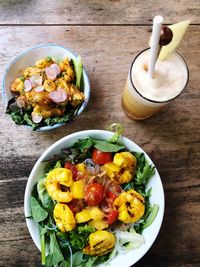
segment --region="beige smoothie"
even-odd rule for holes
[[[172,100],[178,96],[187,85],[188,77],[188,69],[186,64],[182,58],[177,53],[173,53],[167,57],[164,61],[157,61],[156,65],[153,79],[148,76],[148,67],[150,50],[148,49],[140,53],[135,59],[132,64],[123,93],[122,100],[122,104],[124,111],[127,115],[133,119],[140,120],[147,118],[151,116],[155,113],[159,111],[162,107]]]

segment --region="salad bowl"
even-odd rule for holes
[[[40,238],[38,226],[31,217],[31,197],[33,189],[36,184],[44,175],[45,162],[57,155],[64,149],[70,147],[78,140],[84,139],[88,137],[104,141],[109,139],[113,136],[113,132],[101,130],[85,130],[87,131],[82,131],[71,134],[61,139],[48,148],[40,157],[37,161],[31,172],[27,182],[24,199],[24,211],[26,219],[27,226],[31,236],[36,246],[41,250],[40,242]],[[162,223],[164,212],[164,193],[162,183],[158,172],[156,168],[154,168],[155,172],[151,178],[148,182],[146,189],[148,191],[151,187],[151,192],[150,201],[151,205],[156,204],[158,205],[157,215],[151,224],[143,230],[142,235],[144,242],[140,247],[131,249],[118,254],[109,261],[108,266],[117,267],[121,266],[126,267],[132,266],[134,264],[145,255],[150,248],[154,242],[159,232]],[[155,167],[153,163],[149,157],[136,143],[125,137],[121,136],[120,139],[120,143],[124,144],[129,151],[133,151],[137,153],[143,153],[146,159],[150,165]],[[98,266],[106,266],[108,265],[102,264]]]
[[[35,46],[31,48],[20,54],[6,66],[2,84],[2,93],[5,103],[7,107],[9,102],[13,97],[13,92],[11,92],[11,85],[16,78],[22,76],[23,72],[27,67],[34,66],[37,61],[46,58],[51,57],[60,60],[66,58],[71,59],[74,63],[77,59],[77,56],[68,49],[64,47],[54,44],[44,44],[42,45]],[[82,72],[81,85],[81,91],[84,93],[85,99],[72,119],[81,114],[87,105],[90,95],[90,84],[89,79],[85,70],[83,68]],[[62,123],[56,123],[52,125],[46,125],[37,127],[37,131],[42,131],[51,130],[60,127],[65,123],[61,122]],[[24,126],[31,128],[28,124]]]

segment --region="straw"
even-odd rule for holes
[[[148,71],[148,76],[152,79],[154,75],[155,66],[158,56],[159,48],[159,44],[161,28],[163,20],[163,17],[161,16],[155,16],[153,20],[153,27],[151,43],[150,54],[149,64]]]

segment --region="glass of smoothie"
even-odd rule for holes
[[[124,111],[126,115],[132,119],[137,120],[142,120],[147,118],[158,112],[162,107],[171,102],[181,94],[184,89],[187,85],[189,77],[189,73],[187,65],[183,58],[179,54],[175,52],[170,54],[165,60],[161,61],[157,61],[155,68],[154,78],[152,80],[148,75],[148,66],[150,49],[145,49],[136,56],[131,65],[131,66],[126,83],[122,96],[122,106]]]
[[[172,25],[170,30],[167,26],[161,29],[161,21],[164,19],[160,16],[155,16],[154,21],[153,30],[151,43],[151,47],[144,50],[139,53],[132,62],[131,66],[122,96],[122,106],[126,115],[132,119],[137,120],[142,120],[152,116],[154,114],[159,112],[161,108],[165,106],[179,96],[186,87],[189,79],[189,71],[186,63],[182,57],[177,52],[176,54],[175,49],[179,44],[188,26],[190,21],[186,21]]]

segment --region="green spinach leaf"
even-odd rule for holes
[[[95,144],[94,147],[99,150],[103,152],[117,152],[123,149],[125,149],[125,146],[122,144],[115,144],[104,141],[99,140],[95,140]]]
[[[70,238],[70,242],[73,248],[78,250],[83,249],[83,248],[86,244],[88,242],[88,238],[91,232],[92,233],[96,231],[96,229],[95,228],[87,225],[83,226],[76,227],[78,228],[73,230],[69,233]]]
[[[46,259],[46,266],[51,267],[58,264],[64,260],[64,258],[61,251],[57,241],[56,238],[55,234],[53,231],[50,235],[50,252]]]
[[[77,141],[73,144],[73,148],[77,148],[78,149],[82,152],[86,152],[88,150],[95,144],[95,140],[93,138],[87,137],[89,138],[81,139]]]
[[[40,222],[44,220],[48,217],[48,212],[43,208],[42,207],[37,200],[37,199],[32,196],[31,199],[31,209],[33,220],[36,222]]]
[[[45,183],[46,179],[47,178],[42,178],[44,179],[40,179],[37,184],[37,188],[38,196],[44,208],[46,208],[48,211],[49,213],[53,208],[53,202],[48,193],[46,189]]]

